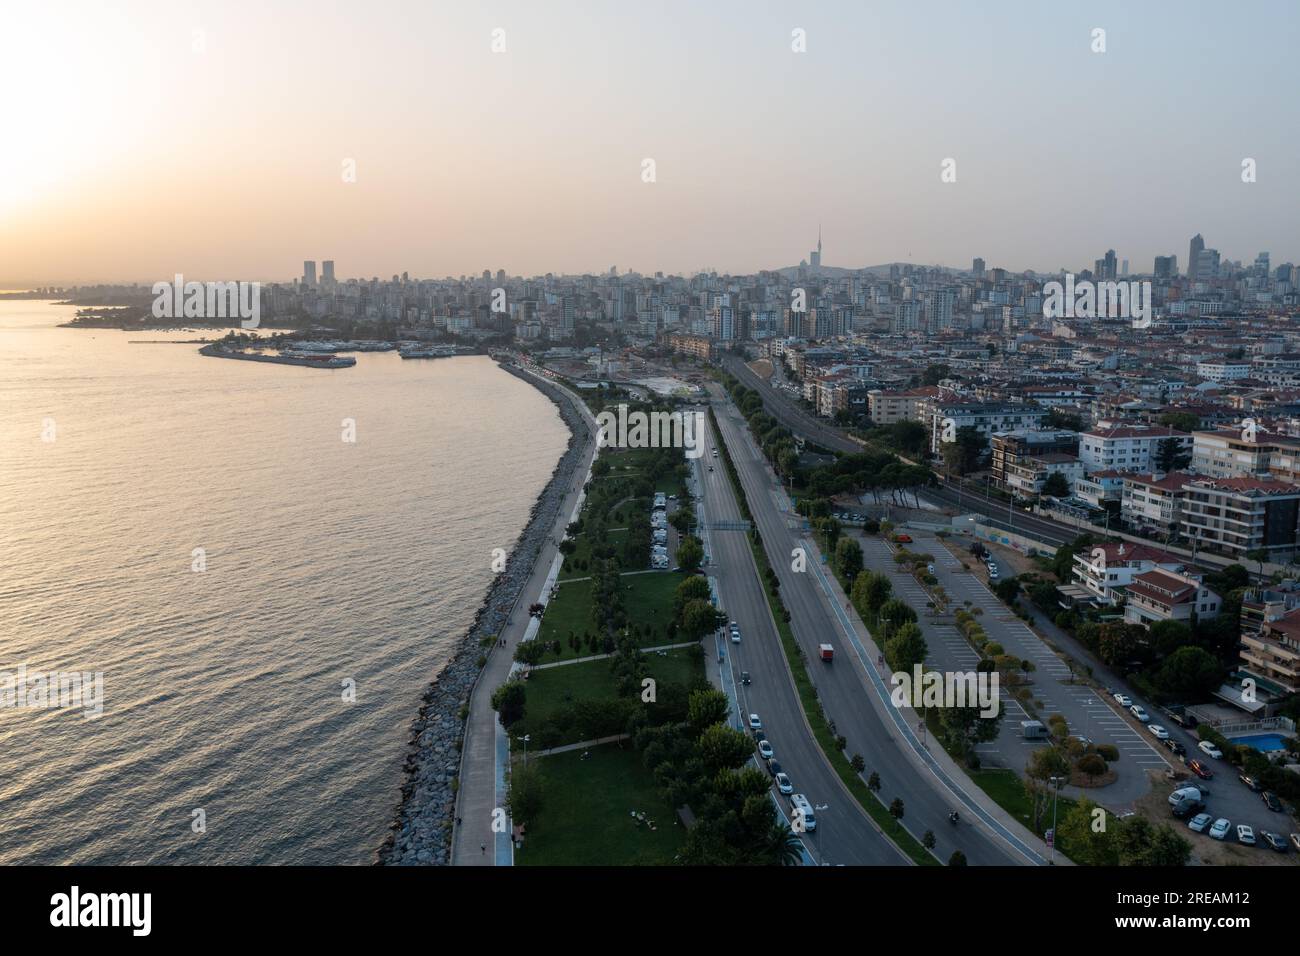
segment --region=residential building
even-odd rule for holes
[[[1021,429],[995,433],[990,437],[993,479],[997,486],[1008,491],[1014,484],[1008,477],[1014,473],[1023,479],[1026,474],[1036,472],[1037,468],[1023,467],[1028,460],[1050,455],[1064,454],[1067,459],[1077,462],[1078,434],[1068,430],[1040,430]],[[1070,481],[1083,474],[1082,463],[1076,468],[1062,466],[1058,458],[1056,470],[1064,472]],[[1026,489],[1017,481],[1017,490],[1026,494]],[[1041,491],[1041,487],[1027,492],[1033,495]]]
[[[1175,440],[1180,454],[1190,455],[1192,451],[1192,435],[1168,427],[1125,425],[1112,425],[1108,422],[1100,424],[1080,434],[1079,456],[1088,472],[1108,470],[1133,471],[1152,471],[1157,467],[1160,444],[1170,438]]]
[[[1297,522],[1300,517],[1300,486],[1274,480],[1250,477],[1196,480],[1188,484],[1179,529],[1181,535],[1195,542],[1196,546],[1219,552],[1241,560],[1249,551],[1264,550],[1270,553],[1270,560],[1284,560],[1294,555],[1297,541]]]
[[[1281,697],[1300,693],[1300,608],[1284,612],[1278,617],[1263,621],[1258,632],[1243,630],[1241,637],[1240,664],[1239,677],[1243,674],[1256,682],[1257,696]]]
[[[1135,576],[1125,591],[1125,622],[1148,626],[1163,621],[1177,621],[1189,624],[1217,616],[1222,602],[1221,597],[1204,585],[1200,575],[1157,568]]]
[[[929,400],[922,404],[920,411],[931,437],[931,454],[939,454],[946,435],[950,436],[967,427],[974,428],[986,442],[995,432],[1028,429],[1039,430],[1049,411],[1039,406],[1019,403],[948,402]]]
[[[1121,502],[1121,514],[1125,523],[1137,532],[1154,536],[1169,536],[1176,532],[1182,512],[1182,502],[1186,495],[1185,488],[1196,477],[1184,472],[1124,475]]]
[[[1182,573],[1185,566],[1183,559],[1159,548],[1120,541],[1097,546],[1085,554],[1074,554],[1072,573],[1075,583],[1089,592],[1097,603],[1117,605],[1123,601],[1125,591],[1137,576],[1157,569]]]

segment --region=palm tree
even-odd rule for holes
[[[769,829],[765,843],[766,854],[773,864],[783,866],[797,866],[802,864],[804,848],[797,834],[784,821],[778,821]]]

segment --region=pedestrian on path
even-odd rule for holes
[[[486,851],[486,844],[484,843],[485,844],[481,844],[481,852],[485,857]]]

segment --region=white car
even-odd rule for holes
[[[1115,693],[1112,698],[1122,707],[1128,708],[1128,707],[1132,706],[1133,700],[1127,696],[1121,693]]]
[[[758,714],[752,713],[749,716],[749,725],[751,729],[758,730],[762,729],[762,723]]]
[[[1222,759],[1223,755],[1221,751],[1209,740],[1201,740],[1198,745],[1198,749],[1212,758],[1217,759]]]
[[[1237,825],[1237,836],[1238,842],[1244,845],[1252,846],[1256,845],[1256,838],[1252,827],[1248,825]]]
[[[1213,819],[1208,813],[1200,813],[1191,818],[1188,822],[1188,826],[1193,832],[1204,833],[1206,829],[1211,823]]]
[[[1230,821],[1226,818],[1218,818],[1213,824],[1208,831],[1208,835],[1212,838],[1220,841],[1225,840],[1227,834],[1231,826]]]
[[[927,572],[932,575],[935,574],[935,564],[927,564]]]
[[[1150,733],[1159,740],[1167,740],[1170,736],[1164,727],[1154,724],[1150,724],[1147,728]]]
[[[1131,714],[1140,722],[1145,723],[1149,720],[1149,716],[1143,707],[1137,704],[1133,704],[1129,709]]]
[[[741,636],[739,630],[732,630],[730,637],[732,644],[737,644],[741,643]]]
[[[769,741],[765,739],[758,742],[758,751],[761,757],[765,760],[771,760],[774,755],[774,751]]]
[[[783,772],[778,772],[775,776],[775,783],[780,793],[787,795],[793,793],[793,787],[790,778]]]

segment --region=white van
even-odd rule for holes
[[[811,804],[803,794],[795,793],[790,796],[789,800],[792,817],[791,824],[796,833],[805,831],[810,832],[815,830],[816,824],[813,808]]]

